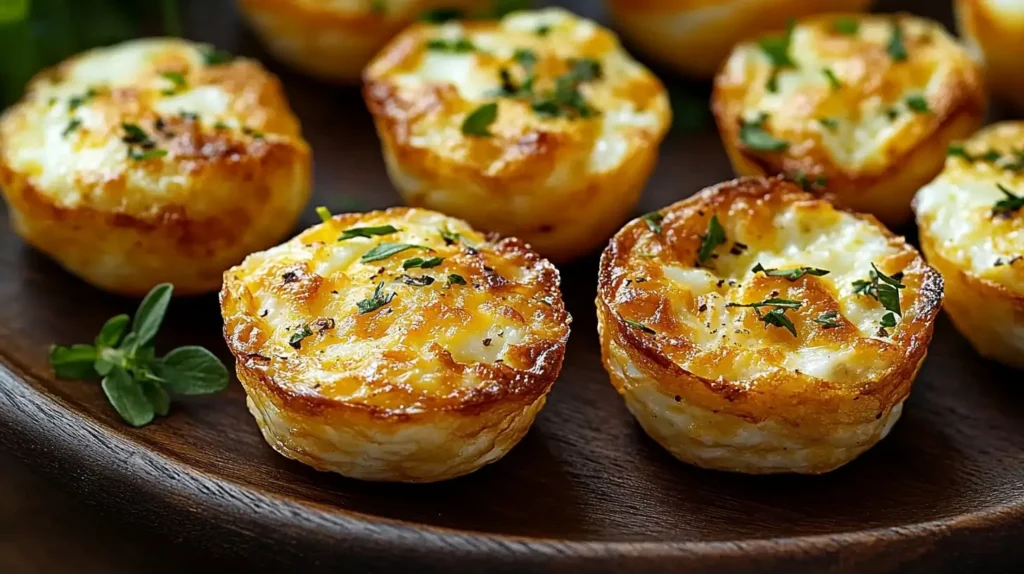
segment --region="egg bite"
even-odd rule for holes
[[[872,213],[888,225],[902,225],[912,218],[910,202],[915,192],[941,172],[948,143],[971,134],[981,124],[987,105],[980,67],[938,23],[909,15],[829,15],[807,17],[788,30],[737,45],[716,79],[711,105],[727,152],[738,175],[788,175],[810,190],[827,192],[834,202],[855,210]]]
[[[322,470],[364,480],[427,482],[462,476],[501,458],[525,435],[541,408],[561,368],[571,320],[560,295],[558,271],[519,240],[480,234],[463,221],[423,209],[395,208],[383,211],[335,216],[279,246],[251,256],[225,274],[221,303],[226,341],[236,360],[237,375],[248,395],[247,404],[269,444],[281,454]]]
[[[366,69],[363,92],[376,124],[391,179],[408,204],[434,209],[467,220],[477,228],[519,237],[543,255],[559,263],[596,249],[627,219],[654,167],[660,144],[672,119],[666,91],[659,80],[623,50],[614,34],[595,23],[559,9],[512,13],[499,21],[472,21],[414,25],[399,35]]]
[[[927,259],[942,275],[946,286],[945,310],[959,330],[983,356],[1017,368],[1024,368],[1024,122],[1014,121],[991,125],[963,143],[951,146],[944,171],[939,177],[920,191],[914,201],[921,247]]]
[[[735,45],[741,41],[771,30],[784,28],[789,20],[824,12],[854,12],[869,9],[872,0],[606,0],[616,27],[631,47],[675,71],[700,79],[712,78]]]
[[[647,433],[680,460],[706,468],[749,473],[824,473],[847,463],[885,437],[897,420],[926,353],[942,297],[942,279],[903,238],[893,235],[874,216],[849,213],[781,178],[745,178],[714,186],[692,197],[628,223],[611,241],[601,258],[597,302],[602,358],[612,383]]]
[[[218,290],[223,272],[251,252],[275,244],[293,227],[310,194],[311,154],[277,79],[254,61],[231,56],[207,46],[174,39],[144,39],[86,52],[38,75],[28,86],[26,95],[0,117],[0,183],[14,229],[20,237],[93,286],[116,293],[141,297],[158,283],[173,282],[176,294],[192,294]]]
[[[987,82],[994,96],[1001,101],[1009,104],[1020,110],[1024,110],[1024,79],[1020,72],[1020,60],[1024,52],[1024,0],[955,0],[954,5],[959,34],[964,40],[972,54],[983,63],[986,70]]]
[[[364,67],[391,38],[418,18],[443,19],[461,15],[482,13],[481,8],[489,6],[489,2],[478,0],[352,0],[326,2],[322,0],[236,0],[240,12],[267,50],[280,60],[310,75],[329,81],[345,83],[357,83]]]

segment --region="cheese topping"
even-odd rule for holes
[[[464,222],[425,210],[397,208],[382,212],[340,216],[308,230],[283,245],[253,255],[227,275],[224,287],[246,304],[242,309],[226,310],[226,329],[234,347],[244,350],[254,366],[291,393],[415,413],[456,402],[469,403],[491,396],[524,391],[534,379],[553,378],[559,367],[570,320],[560,298],[557,270],[514,240],[493,241],[469,228]]]
[[[1011,199],[1000,187],[1019,197],[1024,196],[1024,122],[1003,122],[982,131],[959,147],[963,152],[948,157],[945,170],[936,180],[921,190],[914,201],[920,222],[935,239],[935,247],[946,258],[979,277],[1001,285],[1019,295],[1024,294],[1024,200],[1017,202],[1022,208],[999,210],[997,204]]]

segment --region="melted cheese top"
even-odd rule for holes
[[[962,145],[972,159],[955,156],[948,156],[945,169],[940,176],[918,193],[914,202],[919,222],[935,240],[935,246],[943,256],[974,275],[1007,287],[1015,294],[1024,294],[1024,208],[1011,213],[995,214],[993,209],[997,202],[1009,197],[999,189],[999,184],[1018,196],[1024,196],[1024,122],[1004,122],[984,129]],[[980,156],[994,151],[993,158],[985,159]]]
[[[285,244],[251,256],[225,276],[225,289],[240,300],[240,308],[225,309],[226,329],[233,347],[247,354],[251,363],[293,393],[318,396],[345,402],[411,412],[497,394],[517,392],[544,378],[549,384],[557,374],[571,321],[562,304],[557,270],[514,239],[494,241],[472,230],[462,221],[427,210],[396,208],[386,211],[341,216],[307,230]],[[399,230],[388,234],[338,240],[347,229],[390,225]],[[375,261],[365,261],[368,253],[387,244],[405,244],[415,246]],[[438,265],[427,268],[404,268],[412,258],[444,258]],[[377,293],[377,309],[360,310]]]
[[[248,158],[260,158],[277,144],[304,151],[307,147],[276,79],[254,61],[241,59],[215,64],[206,63],[205,55],[213,48],[176,39],[144,39],[86,52],[40,74],[29,86],[25,98],[6,113],[0,123],[0,157],[10,168],[28,177],[35,187],[61,207],[86,206],[102,209],[144,213],[160,205],[181,201],[193,177],[218,161],[241,164]],[[141,127],[149,143],[127,143],[125,123]],[[197,215],[203,215],[203,197],[193,197],[189,200]],[[166,155],[144,159],[131,159],[130,152],[140,154],[149,151]]]
[[[614,34],[595,23],[557,8],[530,12],[516,12],[498,21],[451,22],[440,25],[415,24],[397,37],[369,66],[365,75],[371,108],[378,117],[384,116],[394,136],[406,145],[438,155],[441,161],[470,167],[488,177],[507,176],[531,177],[539,170],[551,179],[610,171],[624,162],[639,147],[656,145],[668,129],[671,114],[665,89],[656,77],[623,50]],[[600,66],[598,77],[579,83],[579,93],[593,113],[590,117],[543,117],[530,106],[535,101],[555,94],[557,79],[571,70],[574,60],[592,60]],[[469,114],[488,101],[498,103],[497,119],[489,127],[492,137],[465,136],[460,128]],[[532,96],[512,97],[495,95],[502,85],[501,70],[506,70],[515,86],[522,87],[533,70]],[[474,49],[463,51],[429,49],[430,41],[469,41]],[[557,160],[543,166],[529,160],[557,147]],[[529,52],[535,62],[525,66],[517,55]]]
[[[660,235],[640,220],[633,221],[612,241],[619,246],[615,257],[601,266],[613,266],[609,308],[621,318],[636,322],[656,332],[652,336],[668,359],[697,376],[758,385],[758,381],[827,381],[842,384],[878,380],[899,361],[916,318],[938,307],[937,294],[920,295],[927,267],[914,249],[890,234],[872,218],[857,216],[834,208],[829,203],[774,180],[784,191],[761,193],[708,192],[664,209]],[[876,298],[856,292],[854,281],[869,279],[873,264],[887,276],[903,272],[900,302],[902,313],[895,328],[879,329],[887,311]],[[729,306],[763,301],[773,298],[799,302],[799,308],[784,310],[797,333],[760,321],[754,308]],[[718,246],[703,265],[695,265],[699,248],[714,214],[724,229],[726,242]],[[826,276],[805,275],[795,280],[752,271],[757,264],[769,270],[808,267],[827,270]],[[782,373],[805,375],[801,377],[778,377]],[[762,316],[774,308],[762,307]]]
[[[793,28],[788,54],[795,66],[777,68],[757,41],[737,45],[716,81],[716,112],[720,122],[731,126],[765,116],[764,127],[769,134],[790,144],[783,154],[746,149],[752,154],[810,159],[815,166],[832,166],[837,171],[879,173],[922,142],[948,118],[968,104],[983,109],[984,97],[978,67],[939,23],[907,15],[851,15],[819,15],[802,20]],[[891,50],[897,25],[907,59],[897,62]],[[855,22],[856,32],[849,35],[836,30],[837,22]],[[915,109],[915,101],[922,98],[928,110]],[[829,78],[830,71],[838,85]]]

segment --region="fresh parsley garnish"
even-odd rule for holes
[[[1018,196],[1000,183],[996,183],[997,187],[1006,197],[997,201],[992,208],[992,216],[1008,216],[1024,207],[1024,196]]]
[[[802,302],[778,298],[771,298],[760,302],[744,304],[734,303],[727,303],[725,307],[742,307],[753,308],[759,319],[764,323],[766,328],[769,326],[782,327],[789,331],[793,336],[797,336],[797,332],[793,323],[785,314],[786,309],[798,309],[802,306]],[[761,307],[771,307],[770,311],[762,313]]]
[[[152,149],[140,151],[138,150],[129,149],[129,157],[134,160],[141,161],[163,157],[168,154],[167,150],[161,149]]]
[[[717,214],[711,216],[711,218],[708,224],[706,234],[702,236],[702,241],[697,254],[698,262],[701,264],[705,263],[711,256],[716,247],[726,242],[726,237],[724,229],[717,218]]]
[[[820,124],[831,132],[835,132],[839,125],[838,119],[830,118],[821,118],[817,120]]]
[[[449,287],[453,285],[467,285],[466,281],[461,275],[455,274],[449,274],[447,278],[447,286]]]
[[[758,262],[752,270],[754,274],[761,272],[770,277],[779,277],[784,278],[792,282],[797,280],[805,275],[820,276],[828,275],[830,272],[824,269],[808,267],[800,267],[788,269],[765,268]]]
[[[386,259],[394,255],[410,249],[429,249],[420,245],[402,243],[382,242],[363,254],[360,260],[364,263],[378,261]]]
[[[897,274],[890,276],[883,274],[873,262],[872,269],[869,274],[869,280],[858,280],[853,282],[854,293],[861,294],[874,298],[881,303],[886,310],[898,315],[902,315],[899,297],[899,290],[906,287],[901,282],[902,274]]]
[[[887,51],[893,61],[898,62],[907,61],[908,55],[904,42],[902,29],[898,21],[894,21],[892,24],[891,36],[887,46]]]
[[[186,88],[187,84],[186,78],[182,73],[174,71],[160,72],[160,76],[174,84],[172,88],[163,91],[164,95],[172,95]]]
[[[383,289],[385,284],[382,280],[377,286],[370,298],[362,300],[357,303],[358,314],[362,315],[376,310],[390,303],[395,297],[397,293],[393,292],[385,297]]]
[[[795,64],[789,55],[790,46],[795,24],[795,20],[789,20],[785,33],[767,35],[759,39],[758,43],[763,52],[775,68],[782,68],[795,67]]]
[[[855,18],[849,17],[841,17],[833,21],[832,26],[832,30],[843,35],[854,35],[858,33],[860,28],[860,24]]]
[[[786,150],[789,146],[789,142],[774,137],[765,130],[764,125],[768,117],[767,114],[761,114],[757,119],[751,120],[741,120],[739,138],[748,148],[759,151],[777,152]]]
[[[72,118],[62,132],[62,137],[66,138],[69,135],[77,130],[83,124],[79,118]]]
[[[796,183],[805,191],[813,191],[826,188],[828,181],[827,176],[822,175],[812,180],[804,171],[799,171],[792,174],[786,174],[786,177]]]
[[[915,112],[924,114],[931,113],[931,110],[926,99],[923,95],[912,95],[904,99],[909,109]]]
[[[471,41],[465,38],[460,38],[456,39],[433,39],[427,42],[426,47],[428,50],[441,52],[458,53],[467,53],[475,51],[476,47]]]
[[[82,105],[86,104],[97,96],[99,92],[96,88],[90,87],[81,95],[72,96],[68,101],[68,107],[70,112],[72,112]]]
[[[434,278],[426,275],[422,276],[411,276],[407,274],[403,274],[397,279],[401,282],[408,285],[418,287],[429,286],[435,282]]]
[[[838,90],[842,88],[842,83],[831,68],[826,67],[821,70],[830,84],[833,90]]]
[[[658,333],[653,329],[647,326],[640,322],[630,319],[622,318],[623,322],[631,327],[639,330],[645,333],[652,334]]]
[[[461,235],[457,233],[451,231],[445,227],[440,229],[439,233],[446,245],[452,245],[460,241]]]
[[[552,27],[549,25],[541,25],[535,29],[535,34],[540,37],[545,37],[551,33]]]
[[[136,124],[130,123],[123,123],[122,126],[124,133],[121,140],[127,144],[154,145],[154,143],[143,129]]]
[[[317,214],[323,223],[327,223],[331,221],[333,216],[328,208],[324,206],[318,206],[315,210]]]
[[[205,348],[194,346],[178,347],[161,358],[155,357],[154,340],[168,308],[173,288],[171,284],[160,284],[153,288],[142,301],[132,320],[128,315],[116,315],[103,325],[93,344],[79,344],[67,346],[52,346],[49,361],[57,377],[65,379],[94,379],[102,377],[101,386],[108,400],[125,422],[136,427],[147,425],[157,416],[167,415],[169,407],[169,393],[184,395],[208,394],[223,390],[228,384],[228,370],[218,358]]]
[[[385,225],[381,226],[358,227],[345,230],[337,241],[342,241],[359,237],[366,238],[391,234],[400,230],[392,225]]]
[[[427,258],[415,257],[403,261],[402,267],[405,269],[419,268],[426,269],[439,266],[443,261],[445,257],[431,257]]]
[[[884,328],[891,328],[896,326],[896,318],[893,312],[887,312],[880,321],[880,326]]]
[[[162,157],[167,155],[167,151],[162,149],[155,149],[156,144],[143,129],[136,124],[130,123],[122,123],[122,129],[124,133],[122,140],[128,147],[128,157],[134,160],[139,161]]]
[[[493,135],[489,130],[490,125],[497,119],[498,111],[498,105],[495,101],[480,106],[467,115],[461,126],[462,133],[470,136],[489,137]]]
[[[657,211],[653,211],[643,215],[641,218],[647,226],[649,230],[656,234],[662,234],[662,229],[660,222],[664,219],[664,215]]]
[[[204,62],[207,66],[215,66],[229,63],[234,60],[234,55],[226,51],[220,50],[210,47],[208,47],[202,51],[202,55]]]
[[[297,350],[301,348],[302,341],[306,338],[313,335],[313,332],[309,324],[303,325],[292,334],[287,343],[293,348]]]
[[[581,84],[601,79],[603,75],[601,64],[597,60],[589,59],[570,59],[568,62],[570,67],[569,71],[555,79],[555,89],[539,97],[532,102],[532,108],[535,113],[544,117],[589,118],[599,115],[599,111],[592,107],[579,90]]]
[[[826,313],[825,313],[814,319],[814,322],[822,326],[822,328],[827,329],[840,327],[841,325],[838,321],[838,311],[831,311]]]
[[[962,144],[950,144],[947,149],[947,156],[954,157],[959,157],[964,159],[970,162],[974,161],[974,157],[970,154]]]

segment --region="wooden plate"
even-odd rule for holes
[[[909,563],[926,571],[973,571],[982,557],[987,568],[1024,564],[1024,391],[1021,374],[979,359],[944,316],[902,419],[888,438],[854,463],[823,477],[752,477],[704,471],[677,462],[643,433],[613,390],[600,363],[594,309],[596,256],[562,267],[565,298],[575,321],[562,375],[531,433],[508,457],[470,476],[441,484],[414,486],[363,483],[317,472],[277,455],[265,444],[244,405],[243,393],[237,382],[223,395],[177,401],[171,416],[138,431],[125,426],[106,403],[97,383],[54,381],[45,357],[50,343],[89,341],[107,317],[134,310],[135,302],[110,296],[84,285],[38,253],[21,245],[4,219],[0,235],[0,443],[102,506],[124,511],[176,538],[188,540],[256,567],[338,571],[338,567],[399,567],[403,571],[520,571],[527,566],[566,571],[609,570],[766,571],[777,567],[856,572],[901,570]],[[314,223],[313,204],[340,205],[345,198],[359,198],[368,209],[389,206],[399,201],[387,180],[372,125],[356,90],[328,88],[280,70],[316,153],[317,197],[302,223]],[[662,161],[638,211],[658,208],[732,175],[714,132],[709,128],[697,133],[674,133],[664,147]],[[160,350],[187,343],[205,344],[227,360],[215,296],[175,300],[158,343]],[[228,7],[196,20],[196,29],[227,48],[237,31]],[[261,54],[248,40],[238,50]]]

